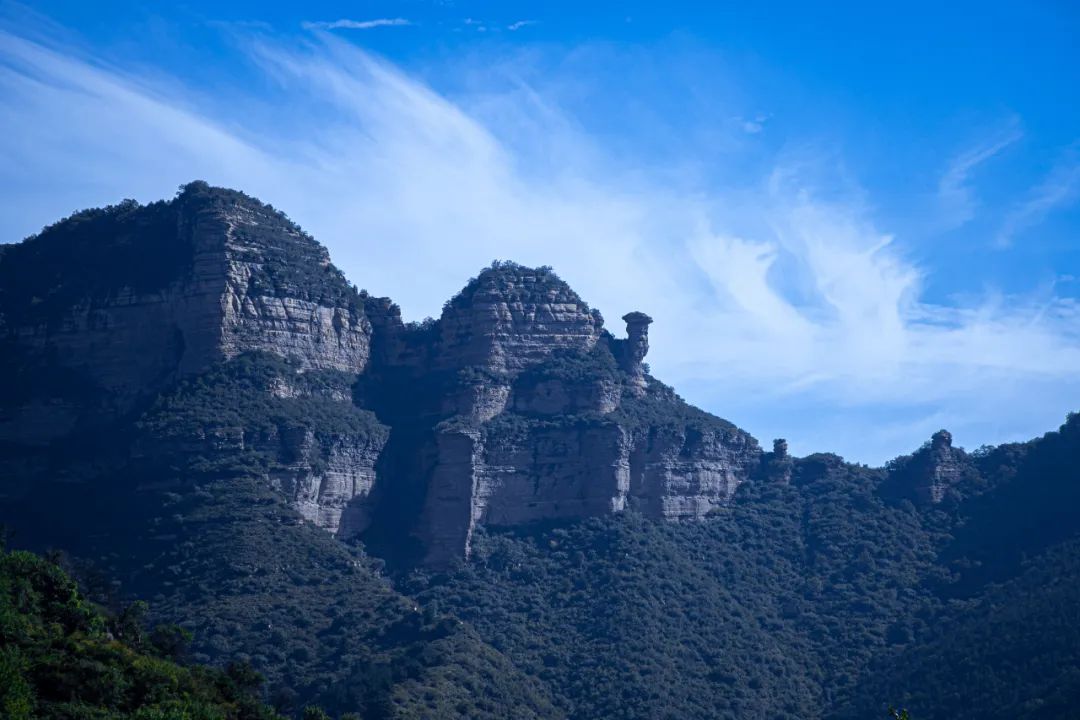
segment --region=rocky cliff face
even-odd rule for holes
[[[510,414],[481,426],[448,426],[437,434],[439,451],[421,530],[430,562],[438,564],[468,548],[473,531],[478,524],[507,527],[547,521],[581,518],[623,511],[632,507],[649,517],[668,520],[699,520],[727,505],[739,484],[755,474],[761,456],[755,440],[735,429],[672,423],[637,428],[616,418],[571,418],[556,422],[535,421]]]
[[[912,500],[918,504],[927,505],[937,505],[949,499],[958,500],[965,486],[978,481],[979,474],[968,455],[961,449],[952,447],[952,434],[945,430],[940,430],[934,434],[928,442],[914,454],[893,461],[888,484],[891,492]]]
[[[627,338],[618,339],[604,329],[603,318],[550,270],[496,262],[447,303],[440,320],[406,325],[394,303],[357,292],[331,264],[325,250],[274,209],[236,192],[192,183],[172,201],[143,207],[133,203],[79,214],[0,254],[0,356],[7,369],[28,379],[26,391],[0,397],[0,440],[38,446],[77,431],[80,424],[140,417],[132,458],[201,473],[253,474],[281,492],[306,519],[341,536],[363,536],[382,518],[381,531],[419,538],[428,562],[441,563],[467,552],[475,525],[507,526],[586,517],[634,508],[654,518],[698,519],[725,506],[739,484],[761,472],[763,456],[754,439],[722,420],[690,407],[645,371],[650,317],[637,311],[624,316]],[[51,384],[36,383],[34,368],[47,367]]]
[[[496,265],[474,280],[446,305],[441,321],[437,364],[443,368],[476,367],[494,374],[518,371],[540,361],[559,350],[590,350],[601,335],[603,320],[599,312],[591,309],[548,268],[534,269],[511,265],[501,267]]]
[[[363,371],[370,353],[371,325],[363,312],[362,302],[331,263],[325,249],[290,224],[281,223],[279,214],[253,203],[237,203],[227,209],[211,208],[198,212],[193,236],[195,243],[194,273],[188,291],[201,290],[202,302],[196,305],[206,313],[200,318],[180,317],[181,326],[191,327],[186,336],[209,345],[201,353],[187,353],[183,359],[183,369],[195,372],[218,358],[228,359],[249,351],[262,350],[293,359],[304,369],[333,369],[357,373]],[[298,265],[308,270],[297,277],[290,265]],[[315,282],[316,288],[300,285],[306,280]]]
[[[648,377],[642,363],[648,351],[647,329],[652,320],[640,311],[626,314],[627,339],[616,339],[602,328],[602,318],[551,272],[504,264],[487,269],[449,304],[441,320],[441,344],[435,367],[458,369],[434,435],[436,450],[429,488],[416,531],[428,550],[427,561],[436,565],[467,550],[476,525],[509,526],[619,512],[632,507],[656,519],[700,519],[727,504],[738,485],[761,469],[761,453],[755,440],[722,420],[690,408],[669,389]],[[479,319],[464,320],[473,311]]]
[[[700,519],[726,505],[731,499],[738,485],[755,473],[760,460],[760,451],[755,441],[741,431],[719,427],[700,429],[693,426],[668,426],[649,429],[636,435],[630,456],[630,495],[648,515],[665,519]]]
[[[535,425],[521,428],[460,426],[442,428],[437,434],[438,455],[418,532],[426,547],[428,563],[441,564],[468,551],[475,525],[514,526],[549,520],[582,518],[625,510],[629,485],[628,442],[624,433],[616,424],[596,424],[573,427]]]
[[[152,483],[184,485],[223,476],[252,475],[280,491],[305,519],[341,537],[355,537],[367,528],[371,520],[371,497],[376,481],[376,465],[388,440],[389,428],[379,422],[371,412],[355,406],[351,393],[355,375],[338,371],[303,371],[300,365],[266,353],[256,352],[238,357],[177,386],[161,396],[140,419],[132,454]]]
[[[267,473],[267,478],[273,486],[281,490],[307,520],[343,538],[355,537],[367,529],[371,521],[372,509],[368,500],[376,479],[375,466],[385,441],[385,435],[341,434],[320,438],[309,428],[290,428],[279,437],[266,438],[267,444],[258,448],[268,450],[281,460],[279,465]]]
[[[0,260],[0,332],[8,365],[49,367],[53,375],[68,373],[79,394],[73,399],[69,388],[47,388],[21,405],[9,402],[0,423],[0,439],[45,443],[72,426],[88,404],[107,414],[123,413],[178,379],[245,352],[261,350],[292,358],[303,368],[362,371],[368,360],[371,330],[358,295],[330,263],[326,250],[276,211],[244,195],[193,182],[174,201],[142,207],[129,202],[104,210],[83,212],[6,251]]]

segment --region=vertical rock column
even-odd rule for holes
[[[931,437],[928,459],[920,485],[916,488],[917,497],[924,502],[935,504],[942,502],[949,487],[955,484],[960,478],[962,471],[959,451],[952,448],[952,435],[946,430],[940,430]]]
[[[793,460],[790,456],[786,439],[778,438],[773,441],[773,452],[763,454],[763,460],[766,478],[771,481],[786,484],[790,482],[793,469]]]
[[[644,313],[636,311],[624,315],[623,319],[626,323],[628,337],[620,359],[620,368],[630,376],[631,387],[635,389],[637,394],[643,394],[646,387],[645,374],[642,363],[649,350],[648,335],[648,327],[653,322],[652,318]]]

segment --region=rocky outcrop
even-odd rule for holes
[[[763,455],[753,438],[728,423],[686,405],[669,388],[643,377],[641,389],[635,377],[617,369],[614,353],[603,345],[588,353],[559,354],[518,376],[509,387],[499,384],[498,402],[486,413],[464,412],[440,424],[435,435],[437,448],[424,508],[416,531],[427,551],[427,562],[438,566],[467,551],[476,525],[507,526],[582,518],[634,509],[658,520],[696,520],[718,511],[730,501],[738,485],[760,472]]]
[[[570,427],[554,425],[509,425],[514,420],[505,419],[489,428],[450,426],[438,433],[438,457],[418,534],[428,550],[426,562],[437,565],[468,552],[470,539],[477,524],[496,526],[517,526],[542,521],[573,519],[623,511],[629,486],[629,440],[622,428],[610,423]]]
[[[543,360],[558,350],[590,350],[600,338],[603,320],[599,312],[591,309],[562,281],[548,268],[530,269],[510,263],[494,265],[482,273],[448,303],[440,319],[440,336],[436,363],[439,368],[479,368],[491,373],[514,373]]]
[[[618,409],[622,388],[614,379],[602,376],[575,383],[556,377],[530,377],[513,384],[513,410],[520,414],[545,416],[576,415],[586,413],[607,414]]]
[[[770,481],[785,484],[790,483],[794,467],[794,461],[789,453],[787,439],[778,438],[774,440],[772,452],[764,454],[762,458],[763,466],[763,477]]]
[[[700,519],[728,504],[739,484],[749,479],[759,461],[760,451],[755,440],[739,430],[720,427],[704,429],[675,425],[650,428],[636,436],[630,458],[630,495],[634,503],[648,516],[664,519]]]
[[[334,369],[360,373],[366,366],[370,351],[371,325],[344,280],[331,265],[326,250],[291,225],[281,225],[266,233],[267,224],[281,220],[263,208],[247,204],[238,204],[226,211],[204,212],[195,231],[195,273],[190,291],[205,287],[199,307],[208,311],[196,325],[182,313],[178,319],[184,337],[211,344],[202,352],[192,352],[183,357],[183,368],[194,372],[216,360],[258,350],[274,353],[295,360],[303,369]],[[321,281],[336,285],[327,294],[291,287],[268,271],[276,262],[306,263],[320,269]],[[337,295],[337,303],[326,297]]]
[[[623,319],[626,324],[627,338],[620,354],[619,361],[621,369],[629,376],[631,386],[637,392],[643,392],[646,387],[644,367],[642,363],[649,350],[648,337],[648,327],[653,322],[651,317],[644,313],[635,311],[624,315]]]
[[[138,424],[139,433],[132,454],[150,484],[167,483],[183,486],[222,476],[254,475],[278,490],[303,518],[341,537],[354,537],[367,529],[372,517],[371,497],[377,481],[376,467],[389,438],[389,428],[378,422],[371,413],[354,406],[349,387],[350,375],[332,372],[298,372],[298,367],[264,353],[240,357],[177,387],[153,406]]]
[[[952,434],[945,429],[934,433],[928,442],[913,455],[898,459],[892,462],[887,491],[910,499],[919,504],[928,505],[940,504],[951,496],[955,498],[967,480],[977,477],[977,472],[967,454],[961,449],[952,447]]]
[[[489,430],[478,465],[476,495],[474,501],[476,520],[492,526],[515,526],[539,521],[587,517],[625,510],[630,480],[629,454],[630,442],[624,430],[615,424],[598,423],[575,427],[541,426],[515,437],[513,431],[507,434]]]
[[[192,182],[174,201],[142,207],[132,203],[77,215],[6,251],[0,259],[0,338],[7,346],[7,354],[23,365],[48,365],[53,373],[74,373],[79,377],[81,409],[94,408],[94,419],[123,413],[182,376],[197,373],[215,363],[251,351],[265,351],[291,358],[304,369],[332,368],[360,373],[369,359],[371,331],[360,297],[330,263],[327,251],[278,212],[242,194]],[[26,437],[42,406],[11,402],[0,411],[0,440],[11,437],[18,426],[20,440],[45,442],[55,434],[46,429],[35,437]],[[80,265],[102,265],[101,273]]]
[[[340,537],[346,538],[358,536],[370,525],[372,510],[369,500],[376,478],[375,466],[386,439],[386,434],[364,435],[337,434],[320,438],[309,428],[288,428],[275,437],[264,438],[254,449],[273,453],[282,460],[267,475],[268,481],[283,492],[304,518]]]
[[[478,468],[482,451],[481,431],[474,427],[445,428],[436,434],[437,460],[427,487],[422,516],[415,530],[424,547],[424,559],[427,564],[440,566],[467,554],[474,529],[481,516],[475,503],[478,484]]]
[[[482,423],[495,417],[506,409],[511,391],[510,385],[499,382],[474,381],[462,384],[448,393],[443,404],[443,412],[448,415],[461,416],[473,422]]]
[[[936,504],[943,500],[948,489],[958,483],[964,473],[965,457],[963,452],[952,447],[952,434],[945,430],[940,430],[932,436],[929,447],[925,450],[920,459],[916,482],[914,488],[916,497],[921,501]]]
[[[761,452],[753,438],[717,418],[692,409],[667,388],[649,378],[643,363],[648,351],[649,316],[638,311],[626,314],[627,338],[618,340],[602,329],[602,318],[548,269],[531,269],[505,262],[487,269],[448,304],[436,327],[440,339],[432,370],[455,373],[443,388],[442,421],[435,432],[435,459],[416,533],[426,547],[428,562],[438,564],[467,551],[476,525],[505,526],[573,519],[623,511],[631,506],[658,520],[700,519],[728,504],[737,486],[761,469]]]
[[[92,399],[100,409],[122,412],[131,407],[137,398],[175,379],[185,350],[183,335],[177,326],[165,292],[141,295],[126,287],[106,300],[86,300],[70,308],[64,316],[54,321],[36,320],[20,323],[18,318],[6,318],[6,333],[11,355],[20,357],[20,364],[40,364],[77,374],[87,386],[73,399],[70,388],[57,389],[59,404],[71,406],[72,400],[81,405]],[[8,405],[3,412],[10,424],[25,428],[36,412],[31,405]],[[44,427],[40,436],[22,438],[30,442],[45,442],[53,433]]]
[[[515,526],[544,521],[576,519],[622,511],[630,507],[658,520],[699,520],[727,505],[738,485],[752,476],[760,462],[760,451],[753,439],[734,428],[717,427],[701,429],[692,424],[637,428],[609,419],[544,421],[508,414],[485,425],[451,424],[438,434],[438,457],[418,533],[429,550],[427,561],[438,565],[467,550],[475,525]]]

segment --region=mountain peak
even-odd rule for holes
[[[5,250],[0,259],[0,329],[11,350],[8,361],[30,373],[34,367],[55,366],[78,377],[79,393],[97,396],[96,411],[121,415],[185,375],[201,372],[215,363],[251,351],[267,351],[295,360],[300,367],[361,371],[368,360],[371,330],[360,294],[329,261],[328,251],[280,212],[240,192],[197,181],[184,186],[173,200],[142,205],[130,200],[106,208],[82,211]],[[52,388],[47,396],[62,401],[63,419],[50,412],[51,422],[29,422],[19,436],[69,426],[87,407],[70,401],[68,390]],[[14,417],[11,427],[18,427],[27,418]]]
[[[516,372],[544,359],[554,352],[572,350],[588,351],[597,343],[603,331],[603,316],[586,303],[549,267],[530,268],[513,262],[495,262],[473,279],[445,305],[441,320],[441,364],[445,367],[479,367],[494,373]]]
[[[511,261],[495,261],[468,282],[465,287],[446,303],[446,308],[463,308],[494,299],[509,302],[541,302],[573,304],[589,313],[589,305],[549,266],[530,267]]]

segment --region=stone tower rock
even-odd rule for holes
[[[631,377],[632,385],[642,391],[646,386],[644,369],[642,363],[649,350],[648,333],[648,327],[653,321],[651,317],[644,313],[635,311],[624,315],[622,319],[626,322],[627,330],[627,338],[620,361],[621,369]]]
[[[792,475],[794,464],[793,458],[790,456],[786,439],[778,438],[773,441],[773,452],[763,454],[763,464],[766,478],[772,481],[784,484],[789,483]]]
[[[962,492],[966,481],[976,472],[966,453],[961,449],[952,447],[952,434],[945,430],[940,430],[933,434],[929,442],[907,459],[897,463],[891,470],[891,481],[894,491],[913,500],[918,504],[940,504],[948,498]]]
[[[943,428],[932,435],[923,481],[916,489],[918,495],[921,500],[936,504],[942,501],[949,487],[955,484],[962,473],[961,462],[961,453],[952,447],[952,434]]]

